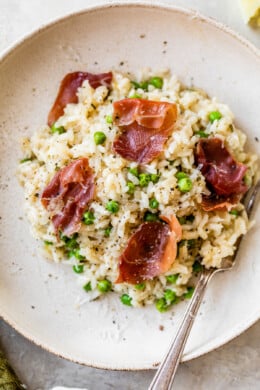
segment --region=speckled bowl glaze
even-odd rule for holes
[[[47,114],[55,96],[60,81],[67,72],[78,70],[93,72],[104,72],[110,70],[134,71],[147,66],[153,69],[170,68],[185,84],[198,86],[230,106],[236,117],[236,123],[248,134],[248,148],[260,155],[259,131],[260,115],[260,54],[254,47],[223,26],[192,12],[169,6],[140,4],[118,4],[114,3],[72,15],[49,25],[31,35],[3,55],[0,64],[0,123],[1,143],[0,147],[1,197],[0,213],[1,217],[0,308],[2,317],[26,337],[54,353],[68,359],[85,364],[108,369],[144,369],[156,367],[160,361],[181,320],[186,303],[178,304],[172,312],[161,314],[153,307],[138,309],[123,306],[116,295],[77,307],[76,299],[81,292],[69,267],[44,260],[38,243],[31,237],[28,224],[23,211],[23,195],[15,176],[20,153],[20,139],[25,135],[29,135],[46,121]],[[260,211],[255,216],[256,224],[243,242],[235,269],[230,272],[218,275],[211,283],[186,347],[183,360],[194,358],[227,342],[253,324],[260,317],[259,292],[260,268]]]

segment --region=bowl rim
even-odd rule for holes
[[[94,13],[98,11],[113,8],[143,8],[170,11],[181,14],[208,24],[227,34],[237,40],[254,54],[256,59],[260,61],[260,50],[255,45],[228,26],[209,16],[205,16],[197,10],[174,5],[157,0],[152,4],[144,0],[132,0],[128,2],[112,0],[108,3],[104,0],[103,3],[96,5],[90,5],[78,11],[69,12],[64,16],[55,17],[52,21],[43,23],[38,27],[26,33],[5,48],[0,53],[0,66],[18,49],[31,40],[31,38],[35,38],[57,24],[65,22],[71,18],[80,16],[89,13]],[[150,365],[139,368],[133,367],[123,368],[101,364],[96,364],[90,361],[87,362],[78,358],[74,358],[68,354],[64,353],[60,353],[46,343],[42,343],[35,337],[30,335],[25,328],[18,325],[16,321],[5,313],[0,313],[1,318],[21,335],[36,345],[53,354],[59,357],[75,363],[95,368],[120,371],[140,371],[148,369],[154,369],[158,366],[159,362],[155,362]],[[189,361],[215,350],[237,337],[256,323],[260,318],[260,310],[256,309],[255,313],[248,319],[244,322],[239,324],[236,328],[226,333],[225,337],[219,338],[206,344],[206,346],[198,351],[192,352],[182,358],[181,362]]]
[[[255,56],[260,60],[260,50],[252,43],[247,39],[227,25],[214,19],[213,17],[204,15],[200,12],[192,8],[173,5],[157,0],[151,4],[144,0],[139,1],[137,0],[131,0],[127,2],[115,0],[110,0],[108,3],[104,0],[104,2],[98,5],[90,5],[78,11],[70,12],[63,16],[56,17],[51,21],[42,23],[40,26],[33,29],[11,43],[4,49],[0,53],[0,64],[6,60],[13,52],[32,38],[40,34],[59,23],[65,22],[72,17],[76,17],[86,13],[90,13],[105,9],[114,8],[128,8],[130,7],[162,9],[172,11],[189,16],[193,19],[197,19],[210,24],[215,27],[239,40],[242,44],[252,51]]]

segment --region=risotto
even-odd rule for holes
[[[233,114],[227,106],[208,96],[205,92],[194,88],[185,88],[169,71],[154,75],[148,70],[136,76],[113,72],[110,85],[95,85],[88,79],[81,81],[73,100],[69,100],[55,122],[43,126],[29,138],[24,139],[22,145],[24,156],[19,165],[18,177],[25,193],[25,209],[34,236],[41,241],[47,257],[56,262],[66,263],[75,273],[79,286],[90,301],[113,290],[124,305],[141,306],[154,303],[159,311],[165,311],[181,299],[191,297],[193,290],[192,277],[204,267],[220,267],[222,259],[234,253],[237,239],[248,231],[249,223],[241,199],[244,192],[252,185],[257,167],[257,157],[244,150],[246,136],[235,127]],[[148,161],[124,156],[116,146],[115,140],[127,131],[130,124],[125,122],[120,124],[115,113],[115,102],[125,101],[129,104],[144,102],[163,102],[164,107],[175,107],[176,113],[173,130],[167,133],[160,145],[161,150]],[[80,223],[75,231],[67,233],[55,226],[53,216],[55,212],[48,207],[49,201],[44,203],[44,192],[53,179],[78,160],[87,162],[88,168],[92,173],[95,190],[86,202]],[[175,237],[176,253],[167,266],[158,271],[163,254],[157,256],[156,273],[133,282],[130,276],[123,279],[121,269],[126,259],[122,255],[142,226],[157,223],[166,226],[173,215],[179,227],[180,235]],[[212,194],[217,187],[209,176],[210,165],[202,165],[205,158],[205,147],[202,158],[197,146],[204,147],[211,140],[222,144],[221,149],[227,151],[226,161],[231,159],[240,170],[241,179],[237,193],[217,196],[212,204]],[[130,150],[126,144],[126,152]]]

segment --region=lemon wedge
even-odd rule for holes
[[[240,0],[242,11],[244,18],[246,23],[250,23],[252,25],[256,27],[260,27],[260,0]]]

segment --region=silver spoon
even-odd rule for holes
[[[201,273],[190,303],[187,308],[182,322],[176,335],[172,342],[168,351],[165,357],[161,363],[157,371],[149,388],[149,390],[170,390],[172,386],[173,382],[184,348],[203,297],[208,283],[212,276],[218,272],[232,269],[235,262],[235,258],[242,240],[241,236],[237,242],[237,246],[234,255],[224,258],[221,264],[221,268],[215,269],[217,268],[204,269]],[[260,179],[255,186],[250,189],[245,197],[244,202],[245,209],[249,219],[260,188]]]

